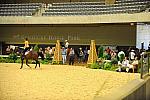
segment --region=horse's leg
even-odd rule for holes
[[[40,61],[38,61],[39,67],[40,69]]]
[[[23,66],[23,62],[24,58],[21,58],[21,68],[20,68],[21,70]]]
[[[31,68],[28,64],[28,60],[26,58],[26,65],[30,68]]]
[[[39,60],[35,60],[36,62],[36,64],[35,69],[37,67],[38,61]]]

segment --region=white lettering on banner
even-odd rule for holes
[[[77,35],[79,34],[67,34],[67,36],[59,35],[55,34],[57,35],[53,34],[48,35],[50,34],[19,34],[15,35],[17,34],[13,35],[13,38],[18,39],[25,39],[26,38],[34,40],[66,40],[64,39],[71,40],[80,40],[79,36]]]
[[[79,36],[77,35],[79,34],[68,34],[68,39],[66,40],[80,40]]]

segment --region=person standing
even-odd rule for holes
[[[69,54],[70,58],[69,61],[69,65],[73,65],[74,63],[75,53],[73,48],[70,48],[70,53]]]
[[[40,59],[44,60],[44,53],[42,48],[40,48],[38,52],[38,55],[42,58]]]
[[[83,62],[84,61],[85,62],[87,62],[88,58],[88,51],[87,46],[83,52],[84,56]]]
[[[123,50],[122,50],[118,53],[118,57],[121,64],[125,56],[125,54]]]
[[[69,44],[68,40],[65,40],[65,48],[67,49],[69,45]]]
[[[78,55],[79,55],[78,59],[78,63],[81,63],[83,60],[83,55],[84,57],[83,53],[82,48],[79,48]]]
[[[135,54],[133,48],[130,53],[130,59],[132,62],[135,58]]]
[[[66,56],[67,52],[65,48],[63,46],[62,49],[62,54],[63,64],[67,63],[66,62]]]
[[[106,49],[107,54],[110,54],[111,50],[109,47],[107,48]]]

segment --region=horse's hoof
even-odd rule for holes
[[[20,69],[22,69],[21,67]]]

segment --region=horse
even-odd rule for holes
[[[23,65],[23,61],[26,60],[26,65],[31,68],[28,64],[28,60],[35,60],[36,61],[36,65],[35,67],[36,69],[38,63],[39,65],[39,69],[40,67],[40,62],[38,60],[39,55],[38,52],[37,52],[33,50],[29,51],[27,51],[28,53],[23,55],[23,51],[21,54],[21,68],[19,69],[22,69]]]

